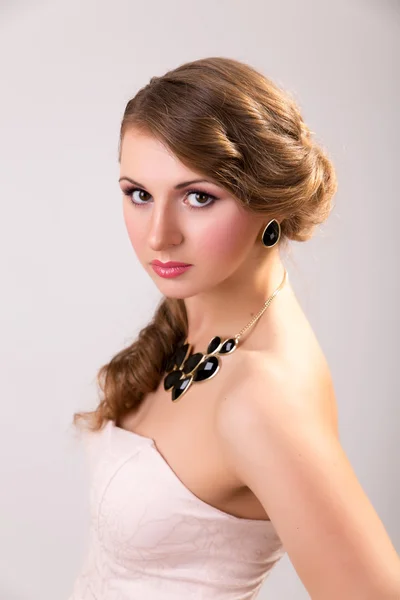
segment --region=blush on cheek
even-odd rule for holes
[[[201,232],[199,240],[203,255],[207,254],[208,258],[217,257],[222,261],[225,257],[232,261],[241,256],[246,251],[247,247],[253,245],[254,226],[245,215],[238,213],[231,217],[223,220],[216,220],[212,226],[209,226]]]

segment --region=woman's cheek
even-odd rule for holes
[[[241,255],[246,251],[247,245],[244,240],[248,240],[249,246],[253,244],[252,238],[254,230],[254,226],[242,215],[235,215],[235,218],[222,220],[207,228],[202,232],[199,241],[199,245],[208,256],[215,259],[224,260],[225,258],[231,261],[241,257]]]

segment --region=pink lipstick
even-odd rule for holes
[[[164,278],[172,278],[180,275],[190,268],[191,264],[184,263],[175,261],[170,261],[166,263],[162,263],[162,261],[154,260],[150,263],[154,271],[159,275]]]

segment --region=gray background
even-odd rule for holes
[[[152,315],[160,294],[136,260],[123,224],[121,195],[118,185],[117,141],[119,124],[126,101],[151,78],[186,61],[212,55],[228,56],[251,63],[295,95],[309,126],[327,148],[337,168],[339,183],[334,212],[307,245],[292,243],[292,254],[286,263],[293,284],[330,363],[338,398],[341,441],[361,482],[399,552],[400,548],[399,364],[399,201],[398,196],[399,142],[399,3],[384,1],[239,1],[227,0],[113,1],[76,0],[44,2],[1,2],[0,7],[1,92],[0,97],[0,239],[1,283],[0,340],[1,407],[0,466],[0,600],[53,600],[67,598],[84,557],[87,521],[87,481],[83,455],[70,424],[73,412],[96,404],[95,378],[98,367],[135,336]],[[286,555],[267,580],[259,598],[298,600],[309,598]]]

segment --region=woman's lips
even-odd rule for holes
[[[162,266],[156,263],[152,262],[151,265],[154,271],[160,276],[164,278],[171,278],[176,277],[180,275],[189,269],[193,265],[185,265],[181,266],[169,267]]]

